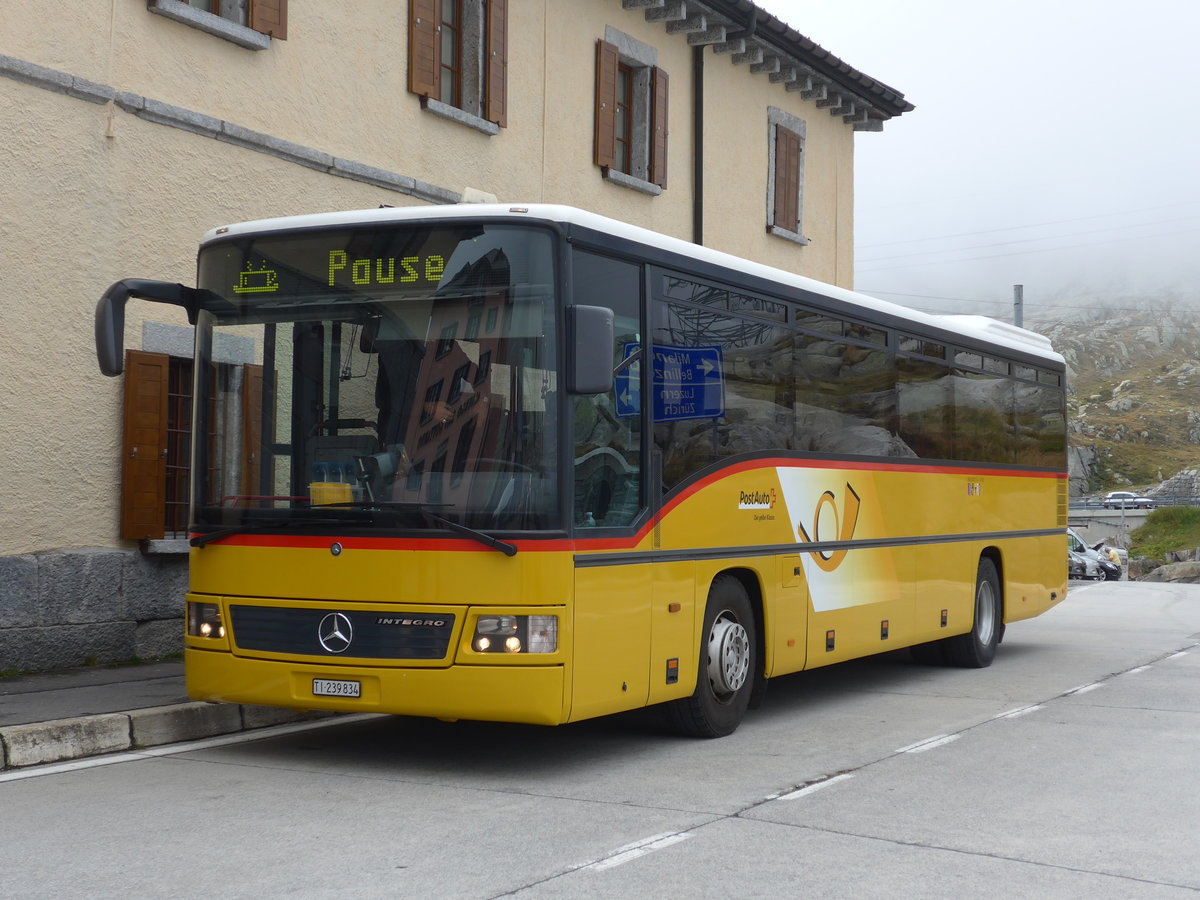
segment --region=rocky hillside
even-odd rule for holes
[[[1112,309],[1093,308],[1083,299],[1073,300],[1059,309],[1028,316],[1025,326],[1048,336],[1069,365],[1068,400],[1073,496],[1131,486],[1157,494],[1165,489],[1161,483],[1183,471],[1200,468],[1200,311],[1175,296],[1125,298],[1108,302]]]

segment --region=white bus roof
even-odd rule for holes
[[[384,224],[418,220],[487,218],[537,219],[576,225],[705,262],[835,299],[863,310],[864,318],[869,320],[873,311],[984,342],[1014,349],[1061,365],[1065,362],[1046,337],[1008,323],[978,315],[945,315],[926,313],[789,272],[569,206],[549,204],[501,204],[497,203],[402,207],[344,211],[263,219],[212,229],[203,236],[201,246],[215,240],[254,233],[300,229]]]

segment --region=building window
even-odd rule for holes
[[[270,39],[286,40],[287,36],[287,0],[147,0],[150,11],[250,49],[262,50],[270,46]]]
[[[617,88],[615,96],[615,150],[613,160],[613,167],[623,173],[632,174],[632,128],[633,106],[633,88],[634,78],[633,69],[627,65],[619,64],[617,68]]]
[[[597,41],[595,109],[594,158],[606,179],[655,195],[667,186],[667,135],[669,80],[666,72],[657,66],[657,53],[654,49],[612,29],[608,29],[604,40]]]
[[[802,225],[806,128],[805,121],[781,110],[769,107],[769,176],[767,198],[767,230],[772,234],[807,245],[808,239],[803,236]]]
[[[440,100],[452,106],[461,108],[462,71],[462,29],[461,0],[440,0]]]
[[[488,133],[496,133],[499,127],[507,127],[507,0],[409,0],[409,91],[420,96],[425,109]]]

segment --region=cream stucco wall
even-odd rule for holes
[[[7,0],[0,55],[240,127],[456,193],[468,185],[509,200],[568,203],[687,239],[692,237],[692,51],[685,39],[610,0],[510,0],[508,125],[493,137],[425,112],[407,88],[406,3],[344,0],[289,4],[289,39],[253,52],[147,11],[145,0],[61,0],[50,17],[42,0]],[[75,546],[123,546],[117,538],[121,381],[97,373],[91,317],[99,293],[114,280],[134,276],[193,283],[197,240],[209,228],[234,221],[303,212],[423,203],[417,197],[315,170],[285,159],[140,117],[113,103],[98,103],[11,77],[0,77],[0,225],[0,363],[7,380],[0,401],[0,556]],[[851,278],[853,131],[842,120],[721,56],[705,51],[705,244],[846,286]],[[651,196],[606,182],[592,162],[594,46],[610,26],[655,49],[671,80],[669,184],[660,196]],[[807,122],[804,229],[811,243],[804,247],[765,233],[769,106],[779,107]],[[130,304],[125,346],[140,347],[143,319],[186,325],[181,311],[137,302]]]
[[[0,554],[25,553],[65,546],[116,546],[122,379],[105,378],[96,367],[92,314],[101,291],[119,278],[135,276],[194,283],[196,246],[205,230],[226,222],[293,212],[299,203],[315,209],[373,207],[385,202],[402,206],[404,197],[341,178],[335,178],[258,153],[122,115],[112,138],[106,137],[107,109],[0,78],[0,108],[21,110],[2,139],[12,161],[0,167],[0,197],[5,235],[0,252],[0,357],[7,384],[0,396],[0,493]],[[127,310],[126,347],[140,348],[143,319],[186,325],[183,312],[162,305],[131,302]]]

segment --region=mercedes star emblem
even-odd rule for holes
[[[330,653],[340,653],[345,651],[350,645],[353,639],[353,627],[350,619],[343,613],[329,613],[323,617],[318,626],[318,639],[322,647]]]

